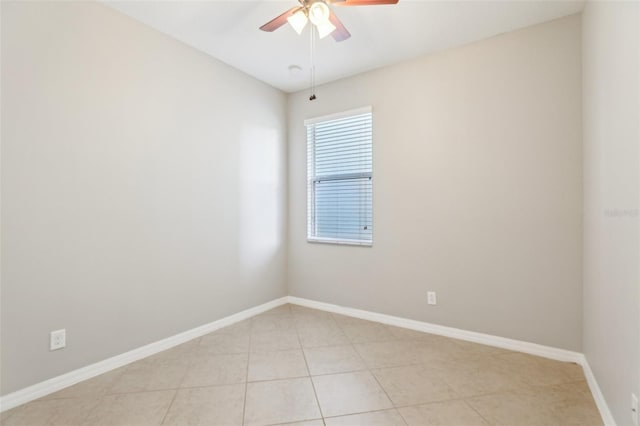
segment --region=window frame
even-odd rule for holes
[[[312,243],[355,246],[369,247],[373,246],[374,211],[373,188],[373,110],[371,106],[368,106],[335,113],[316,117],[304,120],[307,157],[306,171],[307,189],[307,209],[306,213],[307,235],[307,242]],[[310,160],[315,164],[315,149],[313,149],[313,154],[309,154],[310,149],[308,135],[308,127],[316,124],[339,119],[347,118],[368,113],[371,114],[371,171],[358,173],[344,174],[341,177],[343,178],[348,175],[353,175],[352,178],[368,178],[371,182],[371,240],[361,240],[342,238],[329,238],[312,236],[310,232],[311,224],[317,223],[316,220],[315,184],[319,181],[333,178],[339,180],[336,175],[314,176],[309,176]]]

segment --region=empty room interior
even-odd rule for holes
[[[640,368],[640,1],[486,0],[1,1],[1,119],[0,424],[7,426],[175,425],[434,426],[639,426]]]

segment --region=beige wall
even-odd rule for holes
[[[640,398],[640,275],[639,269],[640,250],[639,201],[640,89],[640,4],[636,2],[587,2],[583,17],[584,85],[584,279],[584,352],[618,425],[632,425],[630,405],[632,391]]]
[[[316,101],[308,102],[306,91],[289,96],[289,244],[288,283],[290,295],[574,350],[581,350],[582,264],[581,41],[580,16],[572,16],[318,87]],[[304,119],[372,104],[374,113],[374,247],[370,248],[312,244],[306,243],[306,167]],[[439,305],[427,306],[427,290],[437,291]]]
[[[282,93],[102,5],[88,2],[2,3],[2,395],[15,390],[285,295],[286,171],[286,97]],[[60,328],[67,328],[67,349],[48,352],[49,331]]]

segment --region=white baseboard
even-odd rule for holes
[[[512,339],[476,332],[423,322],[404,318],[351,308],[289,296],[288,301],[290,303],[372,321],[394,326],[448,337],[526,353],[561,361],[580,363],[585,358],[581,353]]]
[[[282,297],[212,322],[127,352],[44,381],[12,393],[0,397],[0,412],[2,412],[60,390],[83,381],[168,349],[173,347],[261,313],[287,303],[288,297]]]
[[[601,415],[603,421],[606,426],[616,426],[615,422],[584,354],[577,352],[541,345],[533,343],[465,330],[378,313],[346,307],[292,296],[287,297],[289,303],[330,312],[409,329],[496,347],[525,353],[564,362],[573,362],[582,366],[588,384]]]
[[[585,376],[595,402],[600,413],[605,426],[616,426],[614,418],[608,406],[594,375],[586,358],[584,356],[583,368]]]
[[[582,366],[589,386],[604,423],[607,426],[616,426],[615,422],[586,358],[582,353],[506,338],[388,315],[290,296],[286,296],[246,310],[167,338],[70,372],[0,397],[0,412],[2,412],[52,393],[141,359],[155,354],[279,306],[288,303],[340,314],[390,325],[521,352],[561,361],[578,363]]]

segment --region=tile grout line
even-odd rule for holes
[[[85,424],[89,418],[90,416],[97,408],[99,406],[103,399],[105,395],[106,394],[104,394],[99,397],[93,406],[86,414],[82,419],[82,424]]]
[[[122,372],[118,375],[117,379],[115,379],[106,386],[101,392],[95,404],[86,414],[83,419],[84,424],[90,416],[97,408],[104,399],[106,397],[110,395],[108,392],[115,384],[118,379],[124,374],[131,364],[129,364],[124,367]],[[42,397],[40,399],[33,401],[28,404],[33,403],[38,401],[42,401]],[[69,399],[79,399],[82,397],[77,397],[75,398],[66,398]],[[50,399],[53,401],[61,399]]]
[[[167,408],[165,413],[160,424],[160,425],[164,425],[170,410],[177,396],[178,392],[177,390],[174,390],[174,393],[171,401]]]
[[[406,404],[394,405],[396,409],[401,408],[415,407],[440,403],[452,401],[459,401],[466,402],[470,399],[479,398],[487,396],[494,396],[499,395],[505,393],[518,391],[526,389],[534,389],[550,387],[569,384],[573,384],[580,383],[586,381],[576,381],[574,382],[564,383],[549,385],[530,385],[526,387],[514,388],[503,390],[479,394],[467,396],[462,396],[454,398],[433,400],[433,401],[411,404]]]
[[[251,359],[251,345],[252,341],[253,321],[253,317],[249,318],[249,332],[248,330],[249,336],[247,358],[247,363],[245,375],[244,397],[242,419],[242,425],[246,424],[245,423],[246,409],[247,400],[248,384],[248,379],[249,367]]]
[[[367,369],[366,371],[373,377],[375,381],[383,392],[390,402],[392,406],[394,411],[400,416],[405,425],[408,424],[397,408],[396,404],[387,392],[378,379],[372,370],[367,364],[364,359],[355,346],[355,343],[350,339],[351,345],[352,348]]]
[[[404,405],[398,404],[391,399],[373,371],[372,372],[372,368],[371,373],[376,381],[387,395],[387,396],[396,410],[400,413],[398,409],[399,408],[407,407],[412,406],[417,406],[426,404],[431,403],[443,402],[461,399],[462,398],[451,398],[440,400],[432,401],[423,403]],[[391,368],[399,368],[408,367],[423,366],[424,362],[420,364],[416,364],[404,365],[396,367],[388,367]],[[458,395],[456,391],[447,383],[443,379],[443,383],[456,395]],[[377,368],[376,370],[381,370],[381,368]],[[404,421],[404,417],[400,414],[403,419]]]
[[[301,340],[297,322],[295,320],[295,315],[292,311],[292,315],[294,316],[294,327],[296,334],[305,363],[314,394],[314,395],[323,424],[325,424],[321,405],[320,405],[315,386],[310,370],[302,342]]]
[[[475,412],[478,416],[484,420],[487,424],[492,425],[493,423],[489,421],[490,420],[486,418],[474,407],[465,399],[463,399],[462,402]]]
[[[178,385],[178,388],[174,389],[174,393],[173,397],[161,422],[160,425],[164,425],[171,408],[175,401],[180,390],[183,389],[182,385],[186,378],[192,365],[193,359],[191,352],[194,351],[194,348],[190,348],[190,349],[187,353],[188,360],[186,369]],[[199,345],[201,338],[198,338],[196,343],[192,344],[195,346]],[[181,358],[185,355],[183,354],[180,358]]]
[[[351,348],[362,362],[362,363],[366,368],[366,370],[359,370],[362,371],[366,371],[372,376],[391,404],[393,409],[400,417],[406,426],[407,423],[403,416],[400,413],[395,404],[389,395],[364,359],[355,346],[356,343],[346,334],[340,325],[332,314],[334,320],[338,326],[343,332],[350,343]],[[361,413],[361,414],[369,412],[381,411],[385,411],[390,409],[383,409],[381,410],[377,410],[369,411]]]
[[[391,408],[381,409],[377,409],[373,410],[357,412],[353,413],[336,415],[334,416],[329,416],[325,418],[328,419],[332,419],[346,417],[350,416],[361,415],[371,413],[378,413],[390,411],[395,411],[402,419],[406,426],[406,422],[404,419],[395,407]]]

